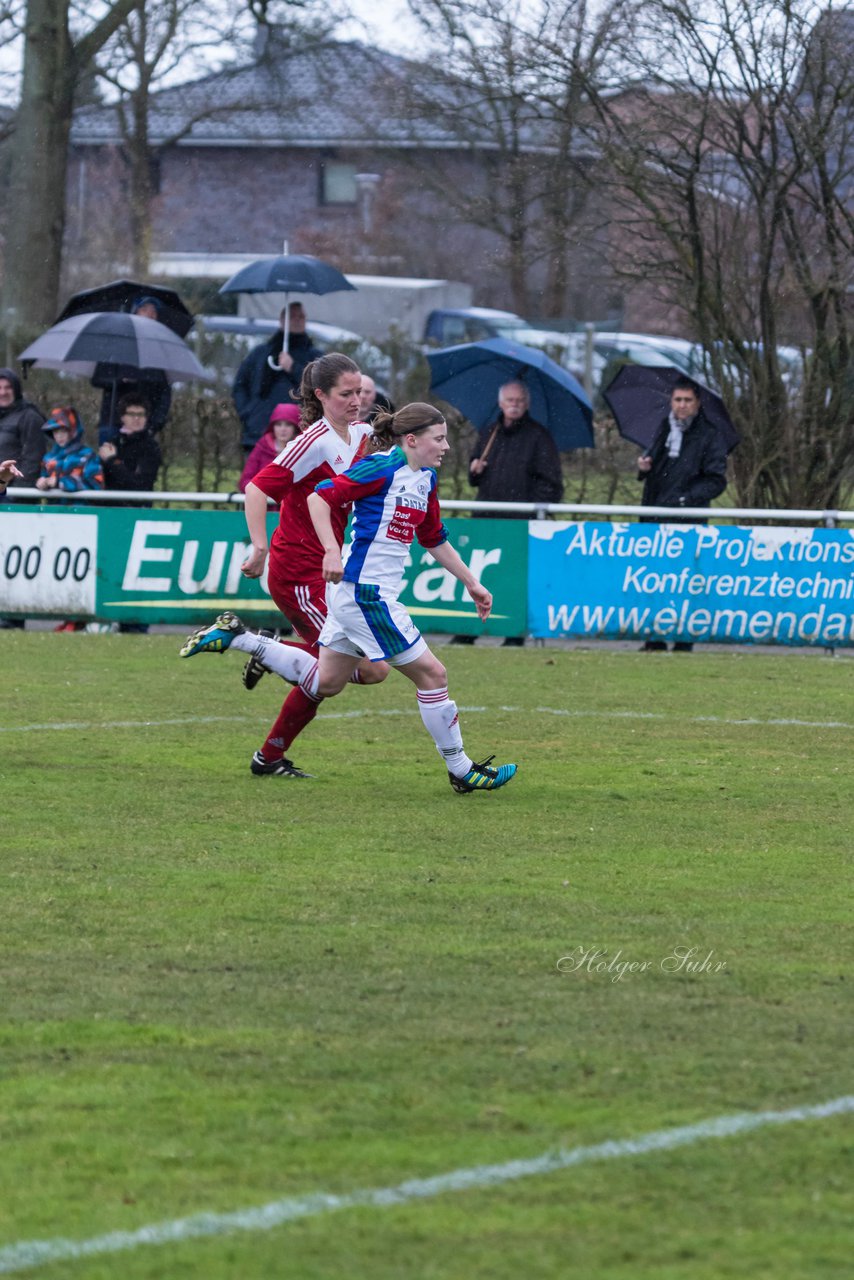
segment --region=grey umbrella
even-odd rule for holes
[[[22,364],[56,369],[91,377],[98,363],[142,369],[154,369],[163,372],[170,382],[194,379],[213,381],[213,375],[205,370],[184,340],[166,326],[146,317],[117,312],[72,315],[54,325],[32,343],[19,357]]]
[[[32,365],[60,370],[92,378],[98,365],[101,375],[112,382],[110,421],[114,419],[119,379],[127,377],[127,370],[160,371],[170,383],[189,379],[213,381],[214,375],[206,371],[181,337],[164,325],[147,317],[117,312],[77,314],[58,322],[27,347],[19,358],[25,369]]]

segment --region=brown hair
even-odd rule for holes
[[[399,439],[408,434],[416,434],[434,425],[445,425],[445,419],[442,413],[432,405],[422,402],[415,402],[404,406],[394,413],[381,410],[372,423],[373,431],[371,439],[372,452],[383,451],[392,447]]]
[[[323,416],[323,409],[315,394],[318,389],[328,394],[342,375],[350,373],[360,374],[360,370],[354,361],[344,354],[333,352],[324,355],[312,361],[305,366],[299,389],[298,397],[301,413],[301,429],[305,429]]]

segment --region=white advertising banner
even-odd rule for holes
[[[95,614],[98,528],[97,514],[29,513],[15,511],[4,513],[0,523],[0,612],[42,612],[68,614]]]

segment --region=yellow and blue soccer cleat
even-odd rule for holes
[[[463,794],[481,790],[492,790],[502,787],[514,777],[517,771],[517,764],[510,763],[495,767],[490,764],[495,756],[490,756],[487,760],[481,763],[473,763],[472,768],[461,778],[455,776],[449,772],[449,780],[452,787],[457,793]]]
[[[228,649],[234,638],[244,633],[247,629],[237,615],[230,612],[224,612],[218,616],[212,624],[199,629],[189,636],[180,650],[180,656],[186,658],[202,652],[221,653]]]

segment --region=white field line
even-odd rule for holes
[[[669,713],[635,711],[562,709],[542,706],[523,707],[499,705],[493,708],[481,706],[462,706],[460,712],[467,715],[493,710],[504,713],[534,715],[548,715],[577,719],[658,721],[677,720],[684,724],[714,724],[726,726],[770,726],[849,730],[854,729],[854,723],[834,720],[810,720],[795,718],[765,718],[710,716],[685,716],[676,711]],[[70,730],[81,731],[130,728],[135,729],[187,726],[221,723],[242,724],[257,723],[257,717],[246,715],[217,716],[193,716],[154,720],[118,720],[102,722],[75,721],[16,725],[0,725],[0,734]],[[317,719],[342,720],[375,716],[384,717],[418,716],[417,709],[373,709],[366,707],[342,712],[319,712]]]
[[[24,1241],[0,1248],[0,1273],[11,1274],[55,1262],[129,1251],[142,1246],[153,1246],[242,1232],[266,1231],[292,1221],[351,1208],[391,1208],[453,1192],[488,1188],[525,1178],[558,1172],[585,1163],[642,1156],[687,1146],[709,1139],[733,1137],[764,1127],[827,1118],[854,1112],[854,1096],[844,1096],[824,1103],[786,1110],[735,1114],[680,1127],[652,1132],[635,1139],[612,1140],[600,1144],[550,1152],[537,1157],[460,1169],[432,1177],[411,1179],[393,1186],[337,1194],[320,1192],[276,1200],[257,1207],[225,1213],[203,1213],[144,1226],[133,1231],[118,1231],[80,1241],[64,1238]]]

